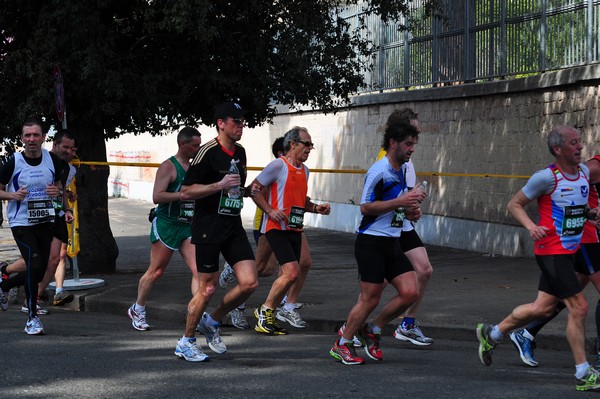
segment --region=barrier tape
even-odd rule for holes
[[[527,179],[531,176],[525,175],[493,174],[455,173],[431,172],[417,172],[417,176],[460,177],[494,178],[519,179]],[[145,167],[159,167],[161,163],[145,163],[123,162],[107,162],[85,161],[74,161],[71,163],[77,166],[82,165],[107,166]],[[310,168],[311,173],[326,173],[349,174],[365,174],[368,170],[356,169],[328,169]],[[248,166],[246,170],[256,171],[260,171],[264,169],[263,167],[258,167]]]

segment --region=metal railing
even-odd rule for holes
[[[368,61],[373,67],[365,72],[365,86],[360,93],[398,89],[410,89],[520,77],[547,71],[600,62],[600,0],[443,0],[440,17],[423,17],[423,0],[413,0],[411,4],[410,17],[399,21],[384,23],[378,18],[368,16],[363,34],[374,42],[374,48]],[[344,8],[340,13],[353,27],[357,27],[364,6],[359,4]]]

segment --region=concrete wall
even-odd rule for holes
[[[599,151],[597,125],[600,115],[598,95],[600,84],[600,65],[591,65],[522,79],[358,96],[353,99],[353,106],[328,115],[312,110],[292,112],[282,108],[272,124],[245,130],[241,143],[247,150],[249,166],[262,167],[271,160],[270,143],[294,125],[307,127],[316,146],[306,163],[310,169],[367,170],[375,159],[381,144],[383,126],[389,114],[396,108],[410,107],[418,112],[423,132],[413,160],[420,178],[430,181],[430,198],[423,203],[425,216],[417,225],[418,231],[426,243],[483,252],[515,256],[532,256],[532,243],[525,230],[517,226],[506,210],[507,201],[524,185],[524,178],[510,176],[527,176],[553,161],[546,147],[546,134],[555,124],[573,125],[582,131],[585,143],[584,158],[588,158]],[[309,215],[307,224],[329,229],[353,232],[360,218],[358,205],[364,177],[359,173],[315,173],[310,175],[309,194],[314,200],[332,202],[332,214],[328,217]],[[149,157],[150,162],[160,162],[176,152],[175,135],[157,138],[125,136],[107,143],[109,155],[127,152],[130,157]],[[129,197],[151,200],[153,170],[146,168],[140,172],[126,172],[113,167],[108,191]],[[215,136],[214,127],[201,127],[204,141]],[[245,213],[253,213],[253,203],[246,200]],[[486,174],[505,175],[501,177],[485,177]],[[535,205],[528,210],[535,216]],[[250,171],[249,180],[258,173]]]

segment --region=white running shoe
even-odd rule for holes
[[[40,305],[40,301],[39,298],[36,302],[36,313],[40,315],[45,315],[49,313],[49,311],[45,308],[44,308]],[[25,313],[29,313],[29,309],[26,299],[21,309],[22,312]]]
[[[302,319],[298,312],[294,309],[286,312],[285,308],[281,308],[281,309],[277,311],[276,318],[281,321],[288,323],[294,327],[302,329],[307,327],[308,323]]]
[[[221,273],[219,277],[219,284],[221,288],[226,289],[230,283],[234,282],[236,278],[235,273],[232,267],[227,263],[224,264],[224,269]]]
[[[205,312],[199,322],[197,326],[197,330],[205,336],[207,344],[212,351],[219,354],[225,353],[227,349],[220,336],[220,326],[212,326],[208,323],[207,318],[208,314]]]
[[[128,310],[127,313],[132,322],[133,328],[140,331],[146,331],[150,329],[150,327],[146,321],[146,314],[145,310],[139,312],[135,311],[134,306],[136,305],[132,305]]]
[[[10,289],[8,293],[8,301],[13,304],[17,304],[19,300],[18,298],[19,292],[19,287],[14,287]]]
[[[0,308],[4,311],[8,310],[8,297],[6,293],[0,288]]]
[[[245,309],[236,308],[231,311],[228,314],[231,320],[231,324],[235,327],[242,330],[251,328],[246,318],[245,311]]]
[[[416,323],[413,326],[413,328],[407,329],[403,328],[403,324],[400,324],[393,334],[395,339],[402,341],[410,342],[415,345],[420,346],[428,346],[433,343],[433,339],[424,335]]]
[[[41,322],[37,316],[27,321],[24,331],[25,332],[29,335],[43,335],[45,334],[43,326]]]
[[[208,361],[209,359],[208,355],[205,354],[197,344],[196,338],[192,338],[187,342],[183,343],[181,338],[178,342],[175,351],[175,355],[187,361],[194,362],[199,362]]]

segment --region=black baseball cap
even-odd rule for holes
[[[242,108],[238,103],[234,102],[225,102],[220,104],[215,107],[215,112],[214,116],[215,124],[218,119],[224,119],[227,117],[237,118],[241,117],[245,115],[247,111]]]

